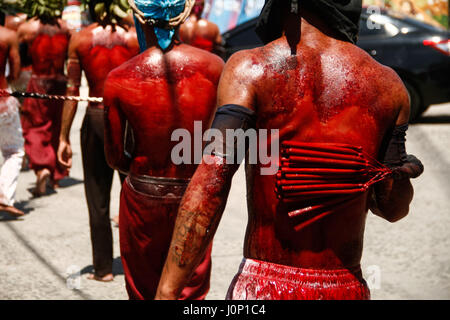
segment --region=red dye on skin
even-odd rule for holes
[[[359,268],[366,215],[369,207],[370,184],[378,180],[375,169],[370,166],[372,159],[379,159],[390,131],[394,127],[400,111],[408,102],[408,96],[401,81],[393,71],[377,63],[356,46],[329,37],[302,19],[300,41],[293,50],[284,36],[263,47],[237,53],[227,62],[226,93],[220,97],[219,105],[232,103],[243,105],[257,112],[257,129],[279,129],[279,138],[281,149],[281,167],[277,175],[261,175],[261,165],[247,165],[247,195],[249,214],[244,251],[244,257],[253,259],[306,268]],[[316,218],[313,223],[304,224],[300,214],[294,219],[289,217],[290,212],[320,205],[328,199],[351,196],[342,206],[332,206],[313,211],[314,215],[332,211]],[[312,190],[292,191],[298,185],[302,186],[318,179],[313,185],[319,185],[326,181],[333,186],[333,190]],[[289,191],[280,196],[278,192],[282,186],[288,186],[291,181],[295,181]],[[354,188],[340,189],[341,184],[356,184]],[[306,158],[314,158],[314,162],[297,162]]]
[[[105,105],[109,106],[108,115],[108,121],[111,127],[118,128],[123,128],[124,124],[122,120],[125,117],[133,128],[136,143],[133,160],[130,165],[130,173],[137,174],[184,178],[190,178],[197,166],[193,164],[175,165],[171,159],[171,150],[180,141],[171,141],[172,132],[179,128],[185,128],[194,138],[194,121],[201,121],[203,130],[209,128],[214,115],[216,99],[216,88],[223,63],[219,58],[199,49],[185,45],[179,45],[163,56],[160,51],[148,50],[125,63],[110,73],[105,86]],[[113,130],[107,135],[106,148],[110,164],[120,167],[126,161],[123,157],[123,133],[119,130]],[[191,151],[190,158],[192,164],[194,159],[194,144],[191,140]]]
[[[203,135],[203,131],[210,127],[216,107],[216,98],[217,86],[223,65],[221,59],[211,53],[183,44],[176,44],[171,50],[165,53],[154,47],[131,59],[109,73],[104,90],[105,120],[105,152],[109,165],[122,171],[129,171],[129,177],[138,176],[153,176],[160,180],[164,178],[190,179],[196,168],[194,161],[194,152],[201,155],[201,150],[195,150],[193,139],[186,144],[191,146],[190,164],[175,164],[171,155],[173,147],[181,141],[171,141],[174,130],[181,129],[191,137]],[[132,188],[125,183],[123,187],[120,212],[121,251],[128,291],[131,298],[153,299],[170,244],[178,209],[179,202],[174,203],[171,199],[178,195],[170,187],[166,190],[157,182],[144,184],[148,187],[153,187],[159,192],[166,191],[159,199],[156,193]],[[194,277],[190,279],[180,298],[185,299],[203,299],[208,290],[211,264],[209,249],[196,269]],[[132,129],[135,143],[131,151],[124,145],[125,129],[125,120]],[[199,121],[202,125],[202,132],[194,132],[194,121]],[[213,182],[208,187],[209,192],[214,192],[215,186]],[[131,159],[124,155],[126,149],[131,155]],[[186,258],[180,257],[180,263],[184,263]]]
[[[8,42],[7,44],[6,39],[1,39],[4,38],[0,36],[0,89],[5,88],[7,87],[7,83],[5,75],[5,71],[8,53],[9,47]],[[4,30],[0,25],[0,32]]]
[[[32,59],[32,76],[28,84],[27,91],[55,95],[65,95],[67,81],[64,71],[70,34],[64,23],[60,19],[56,25],[42,24],[38,19],[32,19],[22,24],[18,30],[19,39],[27,43],[29,54]],[[55,100],[33,99],[29,98],[24,100],[21,118],[23,133],[25,140],[25,149],[30,161],[30,168],[38,172],[45,168],[50,170],[52,179],[56,182],[68,174],[67,170],[58,165],[56,157],[56,152],[59,142],[63,101]]]
[[[32,67],[33,73],[39,75],[62,74],[64,73],[64,66],[67,56],[67,51],[69,39],[67,34],[56,34],[52,36],[45,34],[39,34],[32,43],[31,47],[29,49],[30,55],[32,59]]]
[[[104,83],[109,72],[131,58],[139,53],[139,48],[134,27],[127,30],[120,26],[115,26],[115,31],[113,31],[111,26],[102,27],[95,23],[76,34],[77,52],[83,71],[84,70],[89,86],[89,95],[99,97],[103,96],[103,91]]]

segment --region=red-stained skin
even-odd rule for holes
[[[19,75],[20,71],[20,63],[19,48],[19,44],[16,32],[7,28],[0,26],[0,89],[5,89],[8,85],[8,81],[12,81],[17,79]],[[8,60],[10,68],[8,80],[5,75],[6,64]]]
[[[285,29],[287,34],[263,47],[238,52],[229,59],[223,71],[218,90],[218,105],[235,104],[249,108],[257,113],[257,129],[279,129],[280,141],[344,143],[362,147],[365,152],[371,156],[383,160],[383,149],[394,126],[407,123],[409,115],[409,97],[401,81],[394,71],[377,63],[366,53],[353,44],[335,39],[324,33],[327,29],[320,19],[304,13],[308,20],[291,15],[285,21]],[[282,203],[275,194],[276,175],[261,175],[260,164],[246,167],[247,181],[248,222],[244,246],[244,257],[302,268],[323,269],[338,269],[345,268],[356,274],[360,272],[360,265],[366,216],[369,208],[375,213],[390,221],[395,221],[407,215],[412,195],[412,188],[409,179],[394,181],[390,179],[375,186],[377,206],[370,200],[371,190],[362,194],[344,206],[330,208],[333,212],[300,230],[294,230],[299,221],[288,216],[289,212],[295,209]],[[199,259],[211,240],[221,218],[236,166],[224,165],[221,157],[212,157],[213,164],[201,163],[191,180],[180,207],[170,250],[158,289],[157,299],[173,299],[177,297]],[[307,207],[309,200],[305,200],[299,208]]]
[[[176,44],[170,51],[163,53],[159,48],[153,47],[133,58],[111,72],[106,80],[104,94],[104,102],[107,112],[105,143],[105,151],[109,165],[123,171],[129,170],[131,174],[167,177],[190,178],[195,170],[196,164],[175,165],[171,160],[171,150],[179,141],[171,141],[171,134],[175,129],[184,128],[194,135],[194,121],[202,121],[203,131],[210,127],[215,110],[217,86],[223,65],[222,59],[205,51],[183,44]],[[130,164],[124,156],[124,135],[125,119],[129,122],[133,130],[136,143],[132,160]]]
[[[187,20],[180,26],[180,38],[183,42],[204,50],[211,52],[213,51],[215,46],[221,44],[222,40],[219,28],[216,24],[212,22],[205,19],[201,18],[204,6],[204,1],[197,1],[197,2],[193,9],[191,14]]]
[[[67,28],[63,20],[58,20],[59,25],[43,24],[38,20],[34,18],[20,25],[18,30],[19,42],[27,42],[29,54],[32,60],[32,70],[33,74],[43,76],[49,76],[64,75],[64,67],[67,56],[67,52],[70,36],[70,32]]]
[[[112,26],[103,27],[96,23],[82,30],[74,36],[74,43],[72,49],[75,55],[79,60],[81,69],[85,72],[89,87],[89,96],[100,97],[103,95],[103,88],[106,77],[110,71],[139,53],[139,46],[137,41],[136,32],[133,27],[124,28],[120,26],[115,26],[115,33],[112,29]]]
[[[79,95],[79,89],[82,71],[84,71],[89,85],[89,95],[93,97],[102,97],[106,78],[109,72],[115,68],[139,53],[139,48],[135,28],[127,24],[111,26],[111,25],[102,26],[97,23],[94,23],[72,36],[69,46],[68,79],[69,85],[66,92],[67,95]],[[70,168],[72,163],[72,152],[69,139],[70,131],[77,107],[77,102],[65,100],[62,116],[62,124],[60,136],[60,142],[57,155],[59,163],[65,167]],[[103,108],[103,104],[90,102],[89,107],[94,106],[98,108]]]
[[[17,31],[20,25],[26,21],[27,15],[23,13],[19,13],[16,15],[10,15],[6,16],[5,21],[5,27],[12,30]]]
[[[257,112],[257,127],[265,129],[280,129],[280,141],[323,142],[345,143],[361,147],[372,157],[379,158],[380,149],[389,132],[397,122],[404,123],[408,117],[398,115],[409,108],[408,96],[401,81],[393,71],[379,64],[354,45],[328,37],[303,20],[300,43],[296,47],[297,53],[293,56],[285,36],[264,47],[237,54],[231,58],[224,72],[229,72],[235,84],[227,85],[227,91],[219,91],[219,105],[232,102],[243,104]],[[295,221],[286,215],[292,209],[278,200],[274,191],[275,176],[260,175],[260,165],[247,167],[248,204],[249,217],[244,250],[244,257],[293,266],[308,268],[346,268],[358,271],[362,252],[365,221],[369,203],[369,192],[364,193],[344,207],[332,209],[333,213],[298,232],[294,231]],[[246,91],[239,88],[243,83],[252,99],[248,99]],[[405,188],[406,199],[410,201],[407,184]]]

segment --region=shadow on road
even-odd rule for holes
[[[59,187],[61,188],[65,188],[73,186],[84,182],[83,180],[79,180],[75,178],[69,177],[67,177],[59,181]]]
[[[0,222],[15,221],[22,221],[25,216],[19,217],[17,217],[13,216],[6,212],[2,211],[0,211]],[[14,203],[14,206],[19,209],[23,211],[25,214],[29,214],[30,212],[34,210],[34,208],[30,207],[28,207],[29,201],[22,201]]]
[[[35,210],[34,209],[33,207],[28,207],[28,206],[30,202],[28,201],[20,201],[15,203],[15,207],[16,207],[21,210],[26,214],[30,214],[29,213]]]
[[[43,197],[52,195],[58,193],[55,190],[47,186],[46,188],[46,192],[45,194],[38,197],[37,197],[33,194],[34,188],[35,187],[29,188],[26,190],[32,195],[32,199],[40,198]]]
[[[56,266],[50,261],[46,259],[34,245],[30,243],[26,237],[17,229],[15,228],[13,224],[7,222],[6,225],[15,236],[18,241],[32,254],[33,254],[35,258],[53,274],[60,282],[60,284],[67,288],[67,277],[63,276]],[[90,295],[78,289],[72,289],[72,291],[80,297],[87,300],[92,299]]]
[[[66,188],[79,184],[83,183],[85,181],[70,177],[67,177],[62,179],[57,183],[59,184],[59,188]],[[57,191],[51,187],[47,186],[46,189],[46,193],[43,195],[39,197],[42,197],[49,196],[57,193]],[[37,198],[33,195],[34,187],[30,188],[26,190],[32,194],[33,198]]]
[[[114,257],[113,262],[112,271],[114,276],[119,275],[123,275],[124,273],[120,256],[115,258]],[[94,273],[94,270],[93,265],[88,265],[80,270],[80,274],[82,275],[85,274]]]
[[[17,221],[21,221],[23,220],[23,216],[21,217],[17,217],[13,216],[6,212],[2,211],[0,211],[0,222],[6,222]]]

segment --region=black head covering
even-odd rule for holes
[[[294,11],[298,2],[299,6],[313,12],[327,22],[330,27],[344,40],[355,43],[357,39],[359,27],[359,21],[362,9],[362,0],[290,0],[291,4],[290,9]],[[264,43],[270,42],[278,38],[282,35],[283,27],[283,2],[288,0],[266,0],[258,21],[255,31]]]

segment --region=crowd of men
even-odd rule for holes
[[[61,17],[65,0],[21,1],[24,14],[7,15],[0,32],[0,144],[4,159],[0,176],[0,210],[17,217],[25,214],[13,206],[17,180],[25,153],[28,160],[26,165],[36,173],[35,197],[45,196],[48,187],[56,189],[72,167],[72,149],[69,137],[78,102],[74,100],[26,98],[21,105],[10,89],[59,96],[78,96],[83,71],[89,87],[89,96],[104,99],[88,103],[81,130],[81,146],[86,200],[88,207],[94,271],[89,279],[112,282],[113,243],[109,208],[113,173],[118,170],[122,185],[119,217],[120,251],[129,299],[205,299],[210,285],[212,240],[225,207],[233,176],[245,156],[249,218],[244,246],[244,258],[227,294],[228,299],[370,299],[370,293],[361,273],[360,263],[365,220],[368,210],[390,221],[396,221],[407,215],[413,194],[410,179],[421,175],[423,167],[417,158],[405,152],[405,138],[409,116],[409,97],[403,84],[395,72],[379,64],[354,45],[357,38],[361,1],[297,1],[267,0],[262,10],[256,31],[266,46],[234,54],[226,64],[221,57],[221,35],[215,24],[202,18],[204,0],[84,0],[93,23],[77,32],[69,30]],[[277,135],[258,139],[257,149],[278,150],[271,155],[279,170],[270,174],[265,173],[266,162],[248,160],[253,146],[251,141],[224,138],[230,130],[245,132],[276,130]],[[199,151],[193,138],[182,157],[201,161],[174,161],[173,132],[180,128],[192,136],[214,129],[215,135]]]

